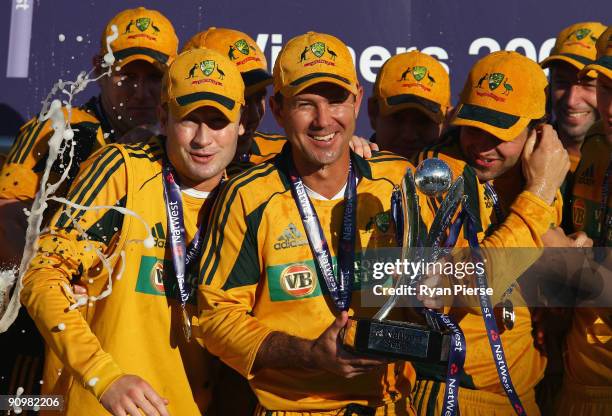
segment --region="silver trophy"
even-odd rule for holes
[[[443,252],[442,243],[446,236],[446,232],[463,198],[464,186],[463,177],[459,177],[453,184],[451,170],[445,162],[436,158],[423,160],[416,169],[414,178],[410,169],[406,172],[399,191],[401,200],[401,220],[396,225],[401,232],[401,259],[413,262],[423,261],[430,263],[437,261]],[[389,313],[396,305],[400,299],[400,295],[392,295],[372,318],[351,318],[346,327],[343,338],[343,343],[346,348],[357,353],[395,358],[404,360],[437,363],[447,361],[450,344],[450,333],[442,330],[433,319],[427,319],[427,325],[386,320]],[[446,193],[445,197],[442,201],[429,230],[421,221],[417,188],[425,195],[436,198]],[[406,285],[415,287],[424,276],[409,277],[401,275],[395,280],[395,289]]]

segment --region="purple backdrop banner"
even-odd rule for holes
[[[0,6],[0,99],[0,137],[13,137],[19,123],[38,113],[41,101],[57,79],[74,79],[80,70],[90,69],[93,55],[98,51],[101,34],[108,20],[119,11],[141,5],[161,11],[173,22],[182,45],[190,36],[211,26],[235,28],[251,35],[263,50],[271,68],[282,45],[293,36],[312,30],[330,33],[342,39],[353,51],[360,78],[369,96],[378,69],[388,57],[415,47],[440,59],[450,71],[453,103],[460,91],[470,66],[479,58],[490,52],[502,49],[516,50],[539,62],[548,55],[556,35],[564,26],[581,21],[599,21],[607,25],[611,23],[612,9],[609,0],[596,0],[571,2],[554,0],[493,2],[481,0],[452,1],[448,0],[415,1],[409,0],[313,0],[305,1],[283,0],[227,0],[219,1],[153,0],[137,1],[115,0],[4,0]],[[364,104],[356,131],[365,137],[371,134]],[[261,129],[267,131],[279,131],[271,117],[267,114]],[[91,87],[79,96],[78,104],[97,92],[95,87]]]

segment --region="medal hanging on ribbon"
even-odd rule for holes
[[[307,193],[305,185],[292,166],[290,173],[291,191],[300,214],[313,256],[318,269],[325,282],[329,293],[338,311],[348,311],[351,300],[354,275],[355,244],[357,204],[356,179],[351,162],[349,168],[348,180],[346,185],[344,197],[345,204],[338,255],[338,278],[336,278],[333,268],[332,258],[328,243],[321,227],[319,219]]]
[[[518,285],[515,281],[501,296],[502,320],[503,324],[506,329],[511,330],[514,328],[515,320],[515,315],[512,301],[509,298],[513,291]],[[496,219],[496,225],[500,224],[506,219],[501,206],[498,195],[493,186],[490,182],[485,182],[485,193],[492,201]]]
[[[184,225],[184,215],[181,192],[174,169],[168,160],[164,158],[162,169],[162,178],[167,217],[167,226],[170,237],[170,245],[181,309],[183,324],[183,330],[186,340],[190,342],[192,335],[190,317],[185,307],[192,289],[186,280],[186,272],[193,263],[198,260],[201,249],[202,237],[207,221],[206,215],[202,220],[191,243],[186,244],[186,233]],[[216,195],[221,185],[221,183],[208,197],[206,201],[210,211]]]

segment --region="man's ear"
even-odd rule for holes
[[[363,86],[359,83],[357,83],[357,93],[355,97],[355,118],[357,118],[359,113],[361,103],[364,96]]]
[[[163,105],[159,104],[157,108],[157,113],[160,124],[161,133],[164,135],[167,135],[168,116],[168,112],[167,105]]]
[[[376,121],[379,114],[380,109],[379,108],[378,99],[373,96],[368,99],[367,107],[369,120],[372,130],[376,131]]]
[[[246,128],[247,117],[246,112],[244,107],[242,107],[241,112],[241,113],[238,125],[238,135],[241,136],[245,134]]]

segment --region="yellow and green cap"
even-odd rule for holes
[[[479,60],[472,68],[462,91],[457,109],[451,123],[456,126],[470,126],[482,129],[504,141],[513,141],[528,124],[532,120],[544,117],[546,109],[546,90],[548,83],[542,68],[535,62],[517,52],[509,51],[497,51]]]
[[[596,58],[596,44],[598,37],[605,31],[606,26],[598,22],[582,22],[571,25],[560,32],[550,55],[539,64],[545,69],[555,62],[565,62],[570,64],[579,70],[583,69],[585,65],[592,63]]]
[[[244,104],[244,83],[241,75],[236,66],[224,55],[214,50],[201,48],[186,51],[178,55],[164,75],[162,82],[162,103],[168,105],[169,109],[177,118],[182,119],[190,113],[200,107],[209,106],[216,108],[227,117],[230,122],[239,121],[241,108]]]
[[[112,26],[117,26],[118,37],[109,45],[118,64],[122,66],[137,60],[142,60],[155,65],[162,71],[168,66],[177,54],[178,46],[178,38],[170,21],[160,12],[142,7],[125,10],[116,15],[108,22],[102,38],[102,53],[106,53],[106,38],[113,34]]]
[[[595,62],[586,66],[580,73],[579,76],[587,76],[591,70],[592,71],[603,75],[612,80],[612,27],[608,27],[602,35],[599,38],[596,45],[597,49],[597,54]]]
[[[358,93],[358,84],[355,66],[351,55],[346,45],[340,40],[332,35],[312,32],[307,33],[293,38],[282,48],[275,63],[273,74],[274,93],[280,93],[288,97],[295,95],[306,88],[312,85],[325,82],[335,84],[354,94]]]
[[[433,57],[418,51],[412,51],[393,56],[386,61],[378,73],[374,86],[374,95],[377,99],[382,115],[388,115],[407,108],[415,108],[423,112],[436,123],[441,123],[450,105],[450,81],[449,76],[444,67]]]
[[[263,53],[255,41],[245,33],[233,29],[210,27],[210,28],[193,36],[183,47],[183,51],[196,48],[207,48],[215,50],[227,56],[238,68],[242,75],[245,84],[247,96],[271,84],[272,82],[272,77],[267,68],[267,61]]]

